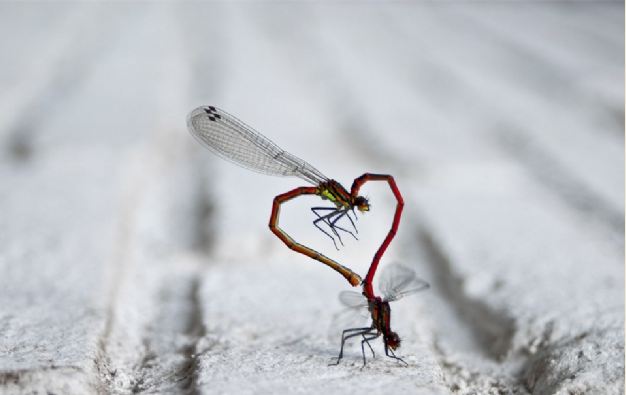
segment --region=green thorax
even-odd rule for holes
[[[318,189],[318,193],[324,200],[328,200],[334,203],[338,207],[344,207],[348,208],[351,207],[351,196],[343,186],[334,180],[331,180],[327,182],[319,185]]]

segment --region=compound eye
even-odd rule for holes
[[[389,347],[393,350],[395,350],[400,347],[401,341],[401,340],[398,334],[394,332],[393,332],[388,336],[387,341],[387,343]]]
[[[359,211],[364,212],[369,211],[370,208],[368,200],[365,197],[359,196],[355,199],[355,205]]]

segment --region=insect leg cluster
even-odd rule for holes
[[[378,338],[380,334],[375,327],[371,326],[369,327],[353,328],[344,330],[342,333],[342,340],[341,345],[340,352],[335,362],[328,365],[338,365],[343,357],[343,352],[346,341],[351,338],[358,337],[362,337],[361,345],[363,360],[363,368],[366,364],[366,361],[364,345],[367,344],[371,352],[373,357],[375,357],[375,354],[371,345],[368,341]]]
[[[385,344],[385,353],[387,357],[394,359],[402,363],[406,366],[408,366],[408,363],[401,358],[396,356],[392,349],[390,348]]]
[[[332,240],[336,249],[339,250],[336,240],[329,232],[322,228],[319,223],[321,222],[327,225],[339,241],[342,246],[345,246],[338,230],[348,233],[357,240],[358,239],[355,233],[358,233],[355,223],[349,213],[351,210],[348,208],[324,207],[312,207],[311,210],[317,217],[313,222],[314,226],[315,226]],[[338,225],[337,223],[342,217],[347,217],[352,225],[354,232]],[[355,220],[357,218],[355,213]]]

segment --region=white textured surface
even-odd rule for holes
[[[0,393],[305,393],[618,394],[624,392],[624,69],[624,9],[622,3],[487,3],[463,4],[306,4],[140,3],[90,4],[2,3],[0,11],[0,161]],[[409,363],[408,369],[383,356],[380,341],[373,343],[378,356],[361,369],[360,349],[353,344],[339,367],[326,366],[339,349],[338,293],[349,285],[331,270],[289,250],[266,229],[273,196],[302,184],[299,180],[260,176],[219,160],[202,150],[185,130],[186,112],[203,103],[223,107],[345,185],[365,171],[392,173],[407,201],[399,233],[383,260],[410,263],[432,286],[428,292],[393,305],[392,325],[404,339],[400,353]],[[364,273],[389,224],[394,204],[385,185],[366,184],[373,210],[358,221],[361,241],[349,240],[340,253],[310,225],[312,200],[289,202],[280,223],[298,239]]]

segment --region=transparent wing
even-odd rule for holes
[[[353,291],[342,291],[339,295],[339,299],[341,303],[345,306],[349,308],[357,309],[369,306],[368,305],[367,299],[360,293]]]
[[[343,330],[351,328],[363,327],[367,327],[371,325],[371,316],[367,307],[367,299],[360,293],[352,291],[344,291],[339,294],[340,301],[346,308],[334,314],[329,327],[328,334],[328,339],[333,342],[341,338],[341,334]]]
[[[246,168],[265,174],[283,176],[295,176],[315,185],[328,180],[321,172],[303,160],[283,150],[270,140],[233,116],[222,110],[213,106],[202,106],[193,110],[187,117],[187,125],[190,132],[202,145],[221,157]]]
[[[403,265],[396,263],[392,263],[386,267],[381,274],[379,282],[379,288],[385,300],[390,302],[400,299],[405,296],[424,290],[429,288],[429,284],[425,281],[417,277],[415,271]]]

